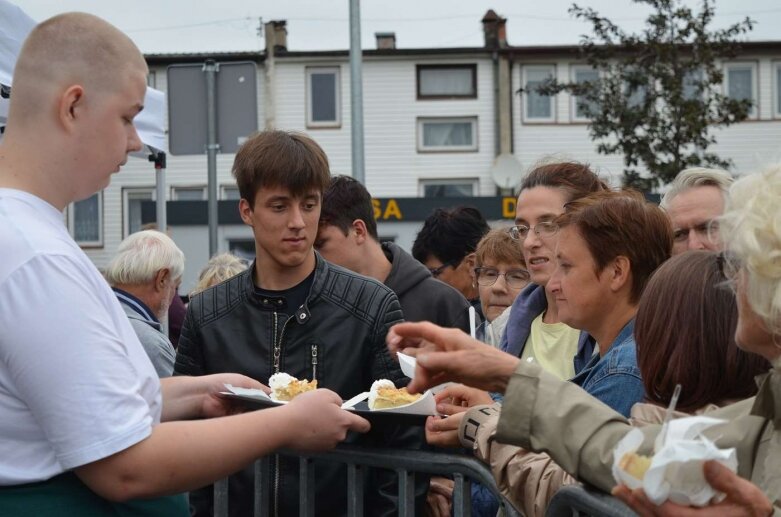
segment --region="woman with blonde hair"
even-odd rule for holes
[[[208,288],[223,282],[224,281],[247,269],[248,265],[244,260],[230,253],[227,252],[213,256],[199,273],[198,282],[194,289],[190,292],[191,297]]]

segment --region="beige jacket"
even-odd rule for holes
[[[569,474],[609,492],[615,484],[611,471],[613,450],[616,444],[631,428],[629,421],[573,384],[556,378],[544,372],[535,364],[521,363],[509,382],[493,440],[522,447],[531,451],[545,452]],[[725,424],[712,427],[705,433],[721,448],[735,447],[738,455],[738,474],[758,485],[775,505],[775,515],[781,516],[781,370],[775,369],[762,378],[759,392],[756,397],[713,411],[711,415],[728,420]],[[646,439],[639,453],[651,454],[654,437],[659,433],[659,425],[642,426]],[[492,465],[499,453],[487,449]],[[472,429],[472,436],[479,440],[477,429]],[[562,474],[561,483],[567,482]]]
[[[576,479],[568,474],[545,453],[535,453],[513,445],[498,443],[495,438],[501,407],[498,403],[492,406],[479,406],[472,409],[462,421],[459,434],[463,446],[473,448],[475,455],[489,466],[503,495],[509,499],[518,510],[528,517],[544,517],[551,498],[561,487],[577,483]],[[629,422],[634,426],[639,426],[662,423],[666,409],[653,404],[639,403],[633,406]],[[716,405],[711,404],[694,413],[699,414],[719,409]],[[685,413],[676,412],[675,418],[689,416]]]

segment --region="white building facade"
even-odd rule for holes
[[[501,153],[511,153],[520,164],[513,186],[519,185],[523,171],[545,157],[556,156],[590,163],[616,186],[622,174],[622,157],[599,155],[588,136],[587,121],[578,115],[574,100],[565,93],[547,99],[517,94],[519,88],[552,75],[565,82],[594,73],[577,61],[577,47],[509,47],[504,38],[504,20],[489,11],[484,20],[486,47],[448,49],[397,49],[387,34],[378,37],[378,49],[363,52],[363,91],[366,186],[375,198],[380,235],[409,249],[424,217],[432,207],[479,201],[492,225],[509,224],[514,215],[513,189],[500,189],[491,173],[494,160]],[[352,174],[349,58],[347,51],[294,52],[286,50],[284,22],[266,24],[267,51],[202,55],[149,55],[150,85],[167,92],[167,72],[169,65],[204,62],[208,58],[220,62],[253,62],[256,75],[257,129],[272,128],[305,132],[320,144],[328,155],[333,174]],[[781,42],[748,44],[740,58],[725,64],[725,92],[753,98],[756,108],[751,119],[717,133],[718,143],[712,150],[735,163],[735,173],[750,171],[781,158]],[[146,222],[155,194],[155,172],[152,164],[132,157],[107,189],[69,208],[66,215],[72,232],[99,268],[107,264],[121,240]],[[205,216],[207,193],[207,155],[168,155],[166,172],[169,232],[186,255],[187,263],[181,293],[188,292],[209,255]],[[224,213],[218,231],[218,251],[252,251],[252,233],[238,218],[238,192],[230,172],[234,154],[217,155],[217,191]]]

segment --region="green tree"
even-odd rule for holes
[[[646,4],[653,9],[640,34],[628,33],[592,9],[573,5],[569,13],[592,24],[593,35],[583,35],[580,46],[580,57],[598,72],[591,80],[563,83],[550,79],[534,89],[539,93],[551,96],[564,90],[575,96],[578,114],[588,118],[591,138],[598,143],[598,152],[602,154],[624,154],[624,185],[647,190],[670,181],[684,168],[694,166],[729,167],[731,163],[706,149],[716,142],[712,129],[746,119],[752,108],[750,99],[731,99],[722,93],[723,74],[720,61],[734,57],[740,49],[737,38],[753,29],[753,21],[748,18],[724,29],[714,30],[709,28],[714,16],[714,1],[703,0],[700,10],[695,13],[679,0],[632,0],[639,4]]]

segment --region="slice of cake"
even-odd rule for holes
[[[279,401],[290,401],[299,394],[317,389],[317,380],[307,381],[309,380],[300,380],[286,373],[281,372],[272,375],[269,379],[269,386],[272,390],[271,399]]]
[[[391,381],[386,379],[381,379],[373,383],[371,387],[368,402],[369,408],[372,410],[387,409],[402,406],[416,401],[423,395],[419,394],[411,394],[404,388],[397,389]]]
[[[637,454],[632,452],[628,452],[623,455],[619,462],[619,467],[626,472],[637,479],[642,480],[651,464],[652,458],[647,456]]]

